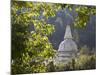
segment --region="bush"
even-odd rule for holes
[[[96,58],[95,54],[91,55],[81,55],[78,57],[74,59],[71,59],[73,60],[65,64],[62,64],[64,63],[59,64],[56,66],[55,67],[56,70],[54,71],[67,71],[78,70],[82,70],[95,69],[96,67]]]
[[[77,57],[75,60],[75,69],[81,70],[82,68],[82,70],[89,69],[95,69],[96,67],[96,59],[95,55],[80,55],[78,59]]]

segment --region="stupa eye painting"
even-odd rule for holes
[[[70,4],[50,3],[42,2],[38,2],[12,1],[11,4],[11,19],[12,33],[11,38],[12,36],[11,49],[11,74],[23,74],[38,73],[53,72],[70,71],[81,70],[85,70],[96,69],[96,22],[96,6],[80,5]]]

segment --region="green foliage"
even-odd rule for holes
[[[95,69],[96,67],[96,59],[95,55],[90,55],[92,56],[86,55],[81,55],[81,57],[80,55],[78,59],[76,59],[76,65],[75,63],[76,69],[76,70],[78,69],[82,70],[81,69],[83,70],[88,69]]]
[[[73,15],[73,21],[74,19],[73,24],[76,28],[85,28],[86,27],[89,20],[90,20],[90,16],[96,15],[96,7],[94,6],[88,6],[76,5],[77,6],[67,4],[63,4],[62,6],[61,4],[62,9],[67,9],[65,8],[69,9],[70,13],[71,12],[73,11],[77,13],[77,15],[76,17],[73,13],[72,17]],[[66,13],[66,15],[67,15],[67,14]]]
[[[80,55],[78,58],[72,59],[73,60],[65,64],[61,63],[63,64],[59,64],[55,66],[55,71],[69,71],[78,70],[82,70],[95,69],[96,67],[96,58],[95,54],[93,55]]]
[[[55,66],[52,60],[47,66],[47,71],[50,72],[55,72]]]
[[[54,54],[55,54],[55,50],[53,49],[52,45],[49,40],[48,38],[54,31],[54,26],[50,24],[46,23],[46,20],[50,17],[54,17],[56,12],[59,8],[58,9],[58,5],[48,4],[44,3],[28,2],[16,1],[12,1],[11,6],[11,12],[12,34],[12,66],[12,73],[14,74],[19,73],[17,74],[25,73],[29,73],[46,72],[46,67],[44,63],[44,61],[49,60],[49,58],[53,58]],[[29,29],[29,24],[34,25],[34,30],[30,32]],[[40,15],[42,15],[46,18],[40,19],[39,19]],[[56,7],[56,11],[55,9]]]
[[[91,52],[89,48],[89,46],[88,48],[85,44],[84,46],[80,48],[80,54],[82,55],[86,54],[84,55],[89,55]]]
[[[66,68],[65,64],[61,63],[63,64],[59,64],[55,65],[55,71],[65,71],[66,69]]]
[[[75,18],[75,20],[74,25],[80,28],[86,27],[87,24],[90,19],[91,14],[92,15],[95,15],[96,13],[96,8],[95,7],[85,6],[77,6],[75,10],[78,14],[77,18]]]

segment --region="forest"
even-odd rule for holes
[[[81,29],[85,29],[88,24],[88,22],[90,19],[91,15],[96,15],[96,8],[95,6],[77,5],[67,4],[51,3],[35,2],[15,1],[11,1],[11,74],[21,74],[38,73],[53,72],[64,71],[83,70],[91,69],[95,69],[96,67],[96,50],[94,50],[94,52],[87,47],[88,46],[80,47],[78,53],[79,55],[75,58],[70,61],[71,62],[66,63],[66,67],[63,63],[59,65],[54,65],[53,59],[56,57],[57,49],[54,48],[52,43],[51,43],[49,38],[55,31],[55,26],[52,24],[47,22],[49,18],[52,18],[56,16],[56,14],[58,11],[68,9],[68,11],[73,12],[73,10],[77,13],[77,17],[73,15],[73,21],[72,25],[74,28]],[[31,30],[30,27],[32,24],[33,28]],[[66,15],[68,15],[67,13]],[[45,62],[46,60],[46,64]]]

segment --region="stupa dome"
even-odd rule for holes
[[[77,51],[77,46],[75,42],[71,39],[67,39],[65,40],[60,43],[58,51]]]

